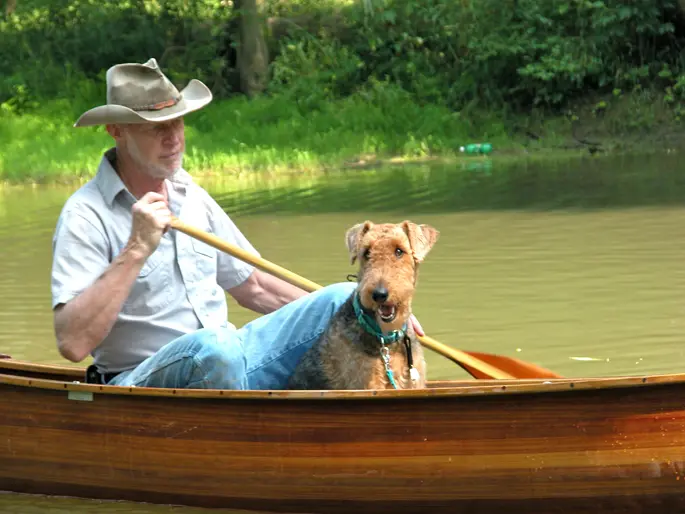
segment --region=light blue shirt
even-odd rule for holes
[[[239,285],[250,276],[254,267],[180,232],[169,230],[163,237],[159,246],[144,264],[109,334],[91,354],[100,372],[118,372],[133,368],[173,339],[201,328],[234,327],[228,323],[226,298],[223,291]],[[52,307],[68,302],[96,281],[128,242],[132,224],[131,208],[136,199],[128,191],[111,164],[115,154],[112,148],[103,156],[96,175],[69,198],[61,211],[53,238]],[[172,214],[188,224],[211,233],[254,254],[258,253],[229,217],[204,189],[195,184],[187,172],[180,170],[166,182]]]

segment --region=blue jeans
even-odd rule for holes
[[[357,284],[352,282],[345,282],[324,287],[253,321],[236,330],[224,328],[216,329],[201,329],[173,340],[133,369],[121,373],[110,381],[109,385],[172,388],[255,389],[285,389],[290,376],[301,358],[328,326],[330,319],[352,293]]]

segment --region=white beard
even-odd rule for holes
[[[165,179],[171,177],[182,168],[184,154],[182,151],[178,158],[178,164],[171,169],[165,167],[157,164],[152,163],[146,160],[133,138],[127,138],[127,148],[132,159],[140,168],[144,173],[153,178],[160,179]]]

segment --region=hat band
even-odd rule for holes
[[[135,111],[155,111],[174,106],[182,99],[182,95],[179,94],[177,97],[157,103],[148,105],[129,107]]]

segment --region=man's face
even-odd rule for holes
[[[181,168],[185,149],[184,122],[182,117],[170,121],[158,123],[134,124],[120,125],[110,132],[117,141],[120,148],[124,150],[139,167],[141,171],[155,178],[168,178]]]

